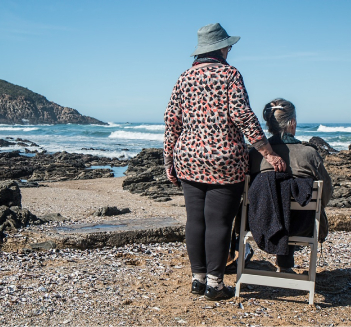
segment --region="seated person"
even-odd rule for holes
[[[322,202],[322,208],[320,220],[319,239],[320,243],[324,241],[328,232],[328,221],[324,209],[332,195],[332,186],[331,179],[323,164],[323,160],[314,147],[303,144],[295,138],[296,126],[296,113],[294,105],[289,101],[282,99],[275,99],[269,103],[264,107],[263,114],[268,130],[273,136],[268,139],[274,151],[283,158],[287,165],[286,173],[297,178],[310,178],[323,181]],[[273,171],[273,167],[268,163],[256,149],[250,149],[250,174],[252,180],[258,173]],[[289,271],[294,265],[294,247],[289,245],[289,251],[288,255],[277,255],[277,261],[278,271]],[[295,236],[310,236],[314,226],[310,226],[309,230],[300,231],[295,226]]]

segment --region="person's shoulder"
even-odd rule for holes
[[[236,74],[240,74],[239,70],[235,67],[230,65],[224,65],[225,69],[229,72],[235,73]]]
[[[312,144],[305,142],[300,142],[302,143],[294,144],[289,144],[289,148],[294,149],[296,149],[294,150],[302,155],[311,157],[319,157],[319,154],[317,150],[317,147]]]

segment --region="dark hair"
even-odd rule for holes
[[[267,127],[269,132],[273,135],[279,133],[283,134],[286,129],[291,123],[292,119],[296,119],[296,115],[295,106],[291,102],[281,98],[278,98],[273,100],[269,103],[265,105],[263,112],[263,117],[266,122]]]
[[[224,59],[222,53],[220,49],[213,51],[197,55],[194,59],[197,60],[195,59],[204,58],[217,58]]]

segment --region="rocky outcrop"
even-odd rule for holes
[[[3,231],[12,231],[25,226],[29,224],[39,224],[43,222],[28,210],[22,208],[21,201],[21,197],[20,190],[17,183],[11,179],[7,181],[1,181],[0,184],[0,241],[1,243],[5,235]]]
[[[324,160],[324,164],[332,179],[334,189],[332,198],[328,205],[328,206],[332,207],[345,208],[351,208],[351,150],[344,150],[334,154],[330,154],[326,156]]]
[[[123,188],[133,193],[139,193],[143,195],[148,196],[158,201],[166,201],[171,200],[171,196],[182,194],[182,190],[174,186],[167,180],[164,169],[163,162],[163,154],[162,149],[143,149],[137,156],[131,159],[126,173],[127,177],[123,183]],[[342,208],[351,208],[351,151],[338,151],[332,148],[329,144],[319,137],[314,137],[308,142],[303,142],[314,147],[324,158],[324,164],[331,177],[333,182],[334,194],[328,206]]]
[[[166,176],[163,161],[163,149],[149,148],[151,149],[144,149],[135,157],[130,160],[127,171],[125,173],[127,176],[123,183],[123,189],[128,190],[132,193],[138,193],[142,195],[147,196],[158,201],[167,201],[171,200],[171,196],[178,195],[182,195],[183,193],[181,189],[174,186],[168,180]]]
[[[318,151],[320,155],[324,158],[328,155],[337,153],[338,151],[330,146],[326,141],[319,137],[315,137],[314,135],[308,142],[303,142],[303,144],[306,144],[312,146]]]
[[[70,108],[61,106],[53,102],[47,100],[44,96],[40,95],[20,86],[9,83],[3,80],[0,80],[0,124],[65,124],[69,123],[76,124],[107,124],[92,117],[81,115],[77,110]]]
[[[48,154],[44,152],[38,152],[33,156],[29,156],[21,155],[19,151],[13,151],[0,153],[0,180],[13,179],[17,179],[26,180],[31,183],[41,181],[58,181],[78,179],[87,179],[107,177],[113,177],[114,175],[111,169],[90,169],[91,166],[108,166],[115,167],[127,165],[127,161],[123,161],[116,158],[107,158],[84,154],[68,153],[64,151],[52,154]]]

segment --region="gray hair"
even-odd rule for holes
[[[291,102],[281,98],[278,98],[273,100],[269,103],[265,105],[263,112],[263,117],[266,122],[267,127],[269,132],[274,135],[279,133],[283,134],[284,132],[291,123],[294,118],[296,121],[296,115],[295,106]]]

